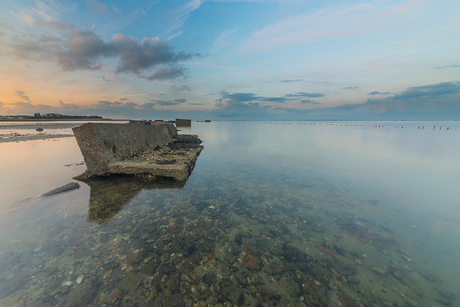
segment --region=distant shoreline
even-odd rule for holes
[[[33,118],[29,119],[0,119],[0,122],[47,122],[66,121],[86,121],[84,122],[91,121],[123,121],[125,120],[111,119],[99,119],[95,118],[95,119],[90,118],[86,119],[44,119],[36,118]]]

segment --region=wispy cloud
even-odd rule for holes
[[[87,0],[86,3],[90,8],[96,11],[101,14],[104,14],[108,12],[108,7],[106,4],[98,2],[97,0]]]
[[[18,90],[20,91],[16,91],[15,94],[15,95],[19,97],[24,101],[31,102],[31,101],[27,95],[26,95],[24,91]]]
[[[237,71],[238,70],[246,70],[244,69],[240,69],[233,67],[226,67],[213,64],[209,63],[201,62],[191,62],[194,64],[206,66],[222,69],[227,70]]]
[[[178,29],[184,24],[190,13],[199,8],[203,2],[203,0],[191,0],[177,10],[174,15],[173,19],[167,32],[168,33],[176,31]]]
[[[212,47],[213,53],[217,53],[221,51],[223,49],[225,49],[233,45],[232,40],[233,34],[238,31],[238,28],[231,28],[233,29],[226,30],[221,33],[214,41],[212,44]]]
[[[176,99],[172,100],[151,100],[154,102],[153,105],[158,106],[176,106],[176,105],[185,103],[188,100],[184,99]]]
[[[62,9],[60,4],[53,1],[49,1],[46,3],[42,1],[35,1],[36,7],[28,6],[30,7],[24,7],[19,9],[19,13],[12,13],[14,16],[31,25],[33,25],[36,19],[42,19],[46,21],[50,21],[58,19],[60,15]]]
[[[302,92],[298,92],[294,94],[288,94],[284,96],[288,97],[297,98],[306,97],[313,98],[324,97],[325,95],[321,93],[312,93]]]
[[[286,83],[297,82],[301,82],[304,80],[300,79],[284,79],[286,80],[282,80],[279,82]]]
[[[174,79],[181,76],[185,75],[186,71],[186,69],[182,67],[177,66],[175,67],[168,68],[166,67],[159,68],[154,74],[143,78],[145,78],[149,80],[161,80]]]
[[[413,98],[418,97],[431,98],[435,98],[447,95],[460,94],[460,82],[456,82],[444,82],[436,84],[431,85],[427,85],[415,87],[410,87],[404,91],[400,94],[394,96],[394,98]],[[460,110],[460,105],[458,105],[458,106]]]
[[[171,87],[174,91],[185,92],[183,91],[188,92],[189,92],[193,89],[189,86],[185,85],[172,85]]]
[[[378,114],[388,116],[394,116],[415,118],[428,115],[441,117],[452,116],[454,120],[460,116],[460,82],[445,82],[436,84],[413,87],[410,87],[400,93],[384,98],[369,98],[365,103],[357,104],[347,104],[330,109],[333,110],[352,111],[359,115],[359,114],[368,116]]]
[[[300,101],[302,102],[300,103],[305,104],[319,104],[319,103],[311,99],[305,99]]]
[[[284,47],[320,40],[351,36],[357,35],[370,32],[384,28],[396,27],[397,23],[392,16],[395,14],[402,14],[411,11],[412,6],[419,5],[419,1],[409,1],[407,5],[391,7],[377,6],[377,3],[362,4],[343,8],[330,7],[313,13],[302,14],[272,23],[252,33],[240,46],[240,52],[257,52],[269,49]]]
[[[302,102],[302,98],[311,98],[324,97],[324,94],[320,93],[316,93],[298,92],[294,94],[287,94],[283,96],[279,97],[275,97],[261,96],[254,93],[245,93],[241,92],[233,93],[225,91],[220,91],[221,98],[217,99],[215,106],[219,108],[226,108],[230,106],[236,106],[243,107],[242,103],[243,104],[248,102],[252,105],[257,102],[265,102],[284,103],[290,101],[300,100]],[[306,100],[302,103],[308,103],[310,101]]]
[[[3,106],[13,112],[17,112],[19,114],[29,114],[37,112],[44,113],[52,112],[70,114],[91,114],[95,115],[100,114],[106,115],[115,114],[126,114],[142,116],[145,115],[145,110],[158,110],[154,107],[176,106],[177,105],[186,103],[187,99],[157,99],[147,103],[136,103],[125,98],[121,98],[117,100],[98,100],[92,103],[83,105],[79,105],[72,103],[67,103],[60,100],[56,106],[52,106],[43,104],[35,104],[31,102],[18,101],[18,102],[8,105],[0,103],[0,108]]]
[[[169,41],[178,36],[182,34],[184,32],[180,31],[178,32],[173,34],[168,37],[167,40],[169,40]]]
[[[378,95],[386,95],[391,93],[387,92],[381,92],[377,91],[373,91],[367,94],[368,95],[373,95],[371,96]]]
[[[438,66],[435,68],[436,70],[450,68],[459,68],[460,66],[460,65],[454,64],[450,64],[452,65]]]

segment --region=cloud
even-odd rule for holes
[[[19,14],[11,13],[16,17],[31,25],[33,25],[36,19],[37,15],[39,19],[48,20],[54,20],[58,18],[63,8],[62,4],[57,1],[46,1],[47,3],[43,1],[36,1],[36,7],[27,7],[19,8]]]
[[[173,67],[171,68],[163,67],[159,69],[155,73],[150,76],[146,77],[145,78],[149,80],[161,80],[172,79],[185,75],[186,71],[186,69],[182,67]]]
[[[215,106],[219,108],[226,107],[230,104],[239,105],[235,103],[255,102],[258,101],[265,102],[269,102],[284,103],[290,101],[298,100],[302,98],[311,98],[324,97],[324,94],[320,93],[316,93],[298,92],[294,94],[287,94],[281,97],[270,97],[260,96],[254,93],[232,93],[225,91],[220,91],[221,98],[216,100],[217,104]]]
[[[2,109],[5,104],[4,103],[0,101],[0,109]]]
[[[381,92],[377,91],[373,91],[367,94],[368,95],[373,95],[371,96],[378,95],[386,95],[391,93],[387,92]]]
[[[281,80],[280,82],[286,83],[295,82],[300,82],[304,80],[300,79],[291,79],[293,80],[289,79],[285,79],[287,80]]]
[[[448,68],[456,68],[460,67],[460,65],[454,64],[451,65],[439,66],[435,68],[436,70]]]
[[[393,97],[399,99],[402,98],[411,98],[420,97],[431,98],[460,93],[460,82],[443,82],[438,84],[421,86],[417,87],[411,87],[404,91],[400,94]]]
[[[131,37],[115,33],[110,41],[104,42],[95,32],[88,30],[77,30],[69,24],[58,23],[50,21],[43,21],[43,24],[53,27],[58,27],[66,32],[61,36],[47,36],[43,35],[38,38],[24,39],[12,45],[16,53],[20,57],[38,60],[49,60],[56,61],[58,66],[65,71],[88,70],[99,70],[105,65],[104,60],[112,58],[119,59],[118,65],[116,69],[116,73],[132,73],[150,80],[158,80],[171,79],[185,75],[185,68],[178,67],[177,64],[202,55],[195,53],[187,53],[183,51],[176,52],[167,40],[162,41],[158,37],[150,38],[144,38],[140,43]],[[155,68],[161,65],[169,66],[160,68],[150,76],[142,76],[147,71]]]
[[[114,102],[99,100],[94,104],[88,106],[91,108],[98,109],[134,109],[138,104],[128,101],[112,101]]]
[[[189,105],[199,106],[206,105],[205,103],[189,103]],[[1,109],[1,104],[0,107]]]
[[[31,102],[31,101],[27,95],[26,96],[25,92],[18,90],[20,91],[16,91],[15,94],[15,95],[19,97],[25,101]]]
[[[171,35],[167,38],[169,41],[178,36],[182,34],[184,32],[180,31]]]
[[[43,27],[51,29],[56,29],[66,31],[74,30],[75,26],[71,23],[64,21],[60,20],[46,19],[36,19],[38,20],[34,20],[33,24],[36,26]]]
[[[173,106],[187,102],[186,101],[186,99],[176,99],[172,100],[151,100],[155,103],[150,104],[154,106],[160,105],[158,106]]]
[[[355,86],[353,87],[347,87],[344,89],[356,89],[359,87]]]
[[[161,41],[158,37],[150,38],[144,38],[141,43],[138,44],[133,38],[125,36],[121,34],[114,34],[113,39],[106,45],[112,47],[119,55],[121,60],[117,70],[119,72],[124,72],[128,71],[138,74],[141,70],[163,64],[173,64],[191,59],[202,55],[196,54],[186,53],[182,51],[176,53],[172,50],[175,48],[171,46],[168,41]]]
[[[174,16],[174,17],[170,26],[168,32],[172,32],[177,29],[181,27],[185,22],[191,12],[199,8],[203,2],[203,0],[191,0],[183,6],[176,10]]]
[[[311,99],[304,99],[306,100],[301,100],[301,103],[306,104],[319,104],[319,103]]]
[[[229,92],[223,91],[221,91],[222,100],[223,99],[228,99],[232,101],[245,102],[259,100],[264,97],[258,97],[256,94],[252,93],[235,93],[233,94]]]
[[[82,107],[78,105],[72,104],[74,103],[69,104],[62,102],[64,101],[59,100],[58,107],[61,108],[67,109],[70,110],[78,110],[82,109]]]
[[[227,49],[235,43],[231,41],[233,40],[234,33],[238,31],[238,28],[233,28],[229,30],[227,30],[222,33],[216,38],[212,44],[212,48],[213,52],[211,53],[218,53],[222,50]]]
[[[185,85],[175,86],[177,85],[172,85],[171,88],[176,91],[181,91],[179,92],[185,91],[189,92],[193,89],[189,86]]]
[[[11,104],[4,104],[0,102],[0,109],[10,111],[16,114],[32,114],[36,112],[43,113],[55,113],[73,115],[97,115],[106,117],[127,118],[162,118],[158,116],[166,116],[166,118],[186,117],[189,113],[177,113],[179,112],[155,107],[172,106],[186,103],[186,99],[167,99],[159,100],[147,103],[138,103],[132,102],[125,98],[121,98],[114,101],[106,100],[99,100],[93,103],[81,105],[59,101],[56,106],[37,104],[21,101]]]
[[[302,92],[298,92],[295,94],[288,94],[284,96],[289,97],[304,97],[313,98],[324,97],[324,94],[320,93],[312,93]]]
[[[444,82],[438,84],[410,87],[398,94],[384,98],[369,98],[365,103],[357,104],[347,104],[337,107],[329,109],[329,111],[344,111],[340,116],[346,116],[353,113],[353,117],[361,117],[372,118],[378,116],[383,119],[403,118],[416,120],[425,119],[437,120],[446,118],[455,119],[460,119],[460,82]]]
[[[102,14],[103,14],[107,13],[108,9],[107,5],[99,2],[96,0],[87,0],[86,3],[89,7],[98,12]]]
[[[74,104],[69,104],[59,103],[58,107],[53,107],[49,105],[39,104],[34,104],[30,102],[20,101],[10,104],[6,104],[2,107],[6,110],[20,114],[32,114],[36,112],[43,113],[47,113],[56,112],[56,113],[64,111],[70,111],[72,110],[71,106]]]
[[[277,20],[254,32],[244,41],[240,44],[240,51],[245,52],[258,52],[270,49],[279,48],[323,40],[362,35],[387,29],[396,29],[406,22],[420,17],[419,11],[413,7],[423,5],[423,1],[410,1],[404,5],[391,7],[387,5],[374,1],[374,2],[355,5],[345,7],[341,5],[337,6],[333,6],[312,12],[301,14],[281,20]]]
[[[225,92],[222,98],[216,100],[214,115],[224,118],[265,119],[289,119],[293,120],[306,119],[316,120],[320,119],[329,120],[399,120],[403,119],[412,120],[460,120],[460,82],[456,81],[427,85],[410,87],[397,94],[381,97],[373,95],[364,102],[356,104],[346,104],[329,108],[300,109],[296,108],[272,108],[253,101],[247,102],[251,97],[260,102],[262,97],[249,92],[245,95],[238,95]],[[311,99],[303,99],[299,102],[306,104],[319,104]],[[292,94],[287,96],[297,96]]]

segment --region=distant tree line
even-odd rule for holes
[[[42,114],[38,113],[34,113],[34,115],[33,116],[27,115],[14,115],[0,116],[0,120],[13,120],[17,119],[22,120],[27,120],[48,119],[72,119],[76,120],[77,119],[104,119],[100,116],[94,115],[87,116],[79,115],[64,115],[56,113],[48,113]]]
[[[38,119],[102,119],[102,117],[100,116],[93,115],[89,116],[75,115],[64,115],[56,113],[45,113],[47,114],[34,113],[34,114],[33,118]]]

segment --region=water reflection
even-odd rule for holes
[[[89,221],[103,225],[107,224],[110,220],[118,212],[142,190],[167,189],[179,189],[184,187],[186,181],[176,181],[171,179],[165,178],[154,181],[150,181],[133,176],[119,176],[113,175],[113,176],[94,178],[82,181],[89,185],[91,191],[90,196],[88,216]]]
[[[459,299],[459,234],[458,209],[451,209],[449,199],[459,199],[458,189],[447,190],[458,182],[459,166],[458,133],[460,125],[449,124],[454,130],[418,130],[418,123],[404,123],[404,129],[385,123],[383,128],[342,123],[310,125],[306,123],[194,123],[187,133],[199,134],[206,146],[185,186],[169,186],[175,182],[156,184],[110,177],[83,185],[81,189],[38,200],[28,206],[0,216],[0,305],[5,306],[257,306],[457,306]],[[62,177],[62,166],[48,174]]]

